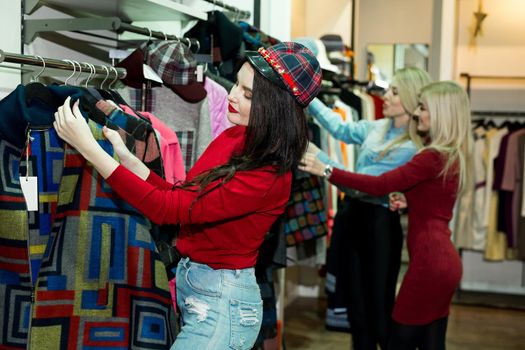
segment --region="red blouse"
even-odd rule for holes
[[[408,205],[408,226],[407,243],[410,260],[408,270],[403,280],[393,312],[393,319],[402,324],[424,325],[448,315],[452,297],[461,279],[462,269],[460,257],[450,239],[451,234],[448,225],[452,217],[457,193],[458,179],[457,167],[452,166],[446,179],[441,174],[446,161],[440,152],[425,150],[416,155],[413,159],[404,165],[377,177],[346,172],[335,168],[330,179],[334,184],[345,186],[378,196],[397,191],[404,192]]]
[[[119,195],[155,223],[164,224],[181,224],[181,230],[177,239],[177,248],[182,255],[190,257],[194,261],[207,264],[213,268],[241,269],[255,266],[259,248],[267,232],[278,216],[282,214],[289,198],[291,187],[291,172],[279,176],[270,166],[250,171],[239,171],[229,182],[212,190],[197,200],[198,191],[176,188],[151,172],[145,182],[121,165],[105,180]],[[212,142],[187,175],[187,180],[191,180],[197,175],[209,169],[227,162],[233,153],[241,150],[245,140],[245,127],[236,126],[226,130]],[[217,185],[221,181],[217,180],[209,185],[208,189]]]

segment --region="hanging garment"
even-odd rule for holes
[[[25,87],[19,86],[16,90],[0,102],[0,155],[2,159],[0,194],[0,216],[3,223],[0,227],[0,310],[0,343],[5,348],[56,349],[76,349],[91,347],[145,348],[150,349],[167,348],[174,340],[174,320],[164,265],[160,260],[149,232],[151,225],[149,221],[119,198],[104,182],[93,167],[77,152],[61,140],[52,127],[53,114],[66,97],[83,98],[79,88],[51,86],[46,89],[55,105],[45,104],[40,96],[26,94]],[[38,176],[39,210],[28,213],[18,179],[19,172]],[[102,135],[102,126],[89,119],[89,126],[100,145],[113,156],[111,144]],[[28,124],[30,138],[28,171],[21,160]],[[118,130],[131,136],[133,130]]]
[[[180,145],[186,172],[194,165],[196,161],[202,154],[211,141],[211,126],[208,101],[207,97],[196,103],[190,103],[185,101],[169,88],[165,86],[152,89],[148,91],[145,111],[153,114],[174,131],[176,132]],[[129,100],[131,108],[136,110],[140,110],[141,102],[141,90],[137,89],[127,88],[119,91],[125,99]]]
[[[518,215],[517,235],[516,239],[518,252],[518,258],[525,261],[525,180],[524,182],[525,174],[525,135],[521,135],[518,139],[518,172],[517,181],[519,184],[519,190],[517,194],[517,200],[519,204],[520,211],[518,212],[522,215]]]
[[[141,112],[141,115],[147,118],[151,121],[153,128],[161,133],[161,151],[166,181],[172,183],[176,183],[185,179],[185,166],[183,159],[180,145],[176,133],[163,122],[151,113],[147,112]],[[123,112],[131,115],[135,115],[134,111],[128,106],[121,105],[122,110]]]
[[[499,261],[505,259],[506,255],[507,239],[504,233],[497,231],[497,219],[498,197],[497,192],[493,190],[494,174],[494,161],[498,154],[502,139],[508,132],[507,128],[495,129],[487,131],[487,137],[488,145],[486,157],[487,163],[487,185],[485,189],[485,199],[486,203],[485,220],[485,224],[487,228],[487,238],[484,257],[485,259]]]
[[[212,139],[216,138],[223,130],[232,126],[227,117],[228,103],[228,93],[226,89],[211,79],[205,78],[204,86],[207,92],[211,125],[211,133]]]
[[[321,237],[328,233],[326,215],[324,208],[322,190],[321,184],[318,177],[313,175],[298,171],[294,171],[293,176],[291,196],[286,207],[284,229],[288,246],[296,245],[303,242]]]

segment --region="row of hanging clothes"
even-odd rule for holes
[[[324,187],[328,232],[326,241],[325,267],[321,273],[326,276],[325,290],[327,297],[327,309],[325,323],[326,328],[333,331],[350,332],[351,326],[348,321],[348,274],[345,269],[349,241],[344,238],[348,235],[342,231],[342,226],[333,223],[337,212],[344,208],[349,189],[340,189],[325,183]],[[323,75],[324,83],[318,98],[340,116],[343,121],[375,120],[384,118],[382,111],[384,88],[377,86],[372,82],[364,81],[357,81],[334,71],[327,70]],[[333,138],[330,133],[318,124],[320,130],[318,139],[312,141],[320,146],[322,153],[321,158],[327,163],[343,165],[345,169],[354,170],[359,149],[358,145],[347,144]]]
[[[2,160],[0,194],[0,208],[3,223],[0,228],[0,283],[2,336],[0,343],[7,348],[63,349],[94,345],[127,348],[139,347],[148,348],[169,347],[175,339],[175,319],[166,271],[156,245],[157,229],[140,213],[119,198],[90,164],[74,149],[60,139],[53,127],[54,114],[67,97],[80,102],[79,107],[96,139],[109,154],[115,156],[111,143],[102,136],[102,126],[117,130],[128,148],[156,174],[166,178],[166,140],[177,135],[167,127],[157,128],[164,123],[152,115],[145,115],[131,108],[116,90],[92,85],[91,74],[81,86],[33,83],[21,85],[0,101],[0,143]],[[184,179],[182,159],[179,149],[177,154],[168,155],[178,170],[171,175]],[[53,66],[50,59],[41,58],[45,69]],[[79,66],[92,67],[93,76],[98,67],[84,63]]]
[[[497,112],[492,115],[473,116],[474,121],[473,130],[474,141],[473,162],[474,185],[459,198],[456,210],[455,233],[454,240],[458,248],[483,252],[484,259],[492,261],[513,260],[525,260],[525,191],[523,178],[525,169],[525,114],[509,116],[503,112],[499,114]]]

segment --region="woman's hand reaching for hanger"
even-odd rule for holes
[[[74,102],[73,109],[70,109],[71,97],[67,97],[63,105],[58,108],[57,112],[54,113],[55,119],[53,125],[59,136],[66,142],[77,150],[83,155],[88,150],[94,147],[97,143],[93,136],[91,131],[85,119],[79,109],[79,101]]]
[[[77,100],[71,110],[70,103],[71,99],[69,96],[62,106],[60,106],[55,114],[55,120],[53,125],[59,136],[61,138],[85,157],[97,170],[103,178],[109,177],[114,170],[118,167],[119,163],[104,151],[93,136],[90,128],[80,111],[78,106],[79,102]]]
[[[317,158],[315,154],[307,152],[306,152],[301,160],[300,165],[297,167],[301,170],[318,176],[323,176],[326,165]]]

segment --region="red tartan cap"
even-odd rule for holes
[[[246,56],[249,62],[266,78],[272,82],[286,89],[296,100],[302,107],[306,107],[316,96],[321,88],[322,74],[320,66],[314,54],[304,46],[298,43],[292,42],[282,42],[266,48],[261,48],[257,51],[247,51]]]

